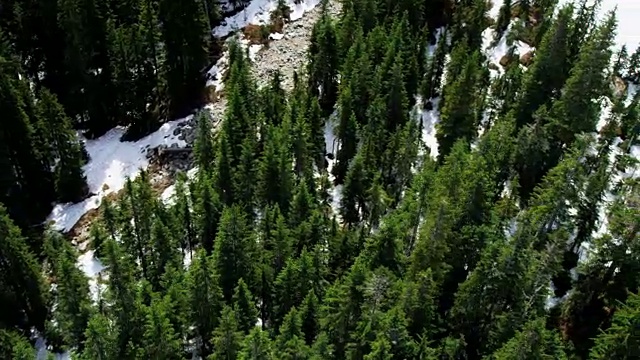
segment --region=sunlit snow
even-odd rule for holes
[[[418,120],[422,130],[421,138],[426,147],[428,147],[430,156],[434,158],[438,157],[438,144],[436,136],[436,125],[440,120],[440,114],[439,107],[440,97],[435,98],[430,100],[433,109],[429,110],[423,109],[423,100],[418,96],[416,103],[416,108],[415,110],[418,115]]]
[[[79,256],[78,261],[78,266],[85,274],[89,279],[90,290],[93,300],[96,301],[98,300],[98,288],[97,277],[100,272],[104,269],[104,267],[100,260],[94,257],[94,250],[90,250]]]
[[[260,25],[269,24],[271,12],[276,9],[278,0],[253,0],[248,6],[237,14],[226,19],[223,24],[213,29],[214,36],[223,37],[234,31],[241,29],[249,24]],[[299,4],[295,4],[294,0],[286,0],[286,4],[291,8],[290,18],[291,22],[300,19],[308,11],[312,9],[319,4],[320,0],[304,0]]]
[[[89,162],[83,167],[92,196],[82,202],[74,204],[70,203],[56,205],[48,219],[54,222],[53,226],[56,230],[69,231],[86,212],[92,209],[98,208],[103,197],[111,193],[116,192],[124,188],[127,177],[134,177],[150,164],[146,154],[148,150],[161,145],[170,146],[175,143],[180,147],[186,146],[186,142],[180,140],[173,134],[179,123],[184,122],[191,117],[173,121],[164,124],[155,132],[135,142],[125,142],[119,141],[125,132],[124,128],[116,127],[97,139],[85,141],[85,146],[90,158]]]

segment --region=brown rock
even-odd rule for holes
[[[613,88],[614,96],[618,97],[618,98],[622,97],[626,94],[628,85],[627,84],[623,79],[618,76],[614,76],[613,79]]]
[[[533,62],[533,58],[534,56],[533,51],[530,51],[521,56],[519,60],[521,64],[528,67]]]
[[[512,60],[510,56],[508,55],[504,55],[500,60],[500,62],[499,62],[502,67],[506,67]]]

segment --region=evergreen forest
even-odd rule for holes
[[[302,68],[296,69],[291,91],[284,89],[280,72],[257,80],[247,45],[233,37],[217,38],[212,29],[251,4],[246,0],[0,0],[0,359],[36,360],[36,338],[46,339],[51,360],[63,353],[73,360],[280,360],[447,360],[639,359],[640,355],[640,174],[640,50],[616,46],[617,13],[600,11],[601,0],[386,0],[320,0]],[[129,179],[118,196],[103,200],[83,242],[51,227],[47,219],[55,203],[76,203],[90,196],[84,166],[90,159],[83,139],[96,139],[115,127],[127,129],[122,141],[134,141],[154,132],[166,121],[195,113],[196,137],[192,150],[195,176],[178,173],[171,202],[162,201],[151,184],[151,170]],[[225,53],[230,63],[224,77],[225,112],[220,120],[207,111],[207,70]],[[105,268],[97,279],[90,279],[78,265],[78,257],[89,248]],[[276,11],[285,15],[302,0],[277,0]],[[509,49],[493,61],[486,42]],[[329,4],[340,1],[339,15],[329,13]],[[424,141],[429,128],[435,132],[433,141]]]

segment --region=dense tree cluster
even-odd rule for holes
[[[205,84],[205,71],[215,48],[211,43],[210,28],[220,23],[218,1],[208,0],[170,1],[166,0],[110,0],[106,1],[84,0],[55,0],[29,1],[3,0],[0,16],[3,30],[23,68],[23,76],[38,88],[46,88],[56,95],[71,119],[91,136],[99,136],[115,125],[130,125],[129,136],[136,138],[158,127],[159,121],[181,115],[203,102],[202,90]]]
[[[492,25],[486,1],[346,0],[339,18],[330,17],[324,0],[322,14],[313,28],[305,71],[295,75],[293,90],[286,92],[276,71],[266,86],[258,88],[241,44],[229,44],[230,67],[225,82],[227,109],[216,132],[206,109],[197,114],[198,134],[194,148],[197,174],[192,180],[180,174],[172,201],[165,204],[154,194],[147,172],[128,181],[118,201],[104,201],[89,234],[89,246],[105,266],[104,274],[91,284],[76,264],[78,250],[57,232],[43,232],[43,266],[17,224],[18,215],[0,206],[0,281],[3,307],[17,309],[0,318],[0,357],[20,359],[34,357],[26,335],[31,325],[41,330],[55,349],[68,349],[76,359],[186,359],[195,354],[204,359],[633,359],[640,353],[640,246],[640,185],[636,176],[640,95],[622,96],[611,89],[617,80],[636,81],[638,56],[612,50],[616,14],[595,17],[597,7],[585,0],[554,10],[555,1],[505,1],[497,22]],[[82,162],[81,144],[74,142],[67,124],[61,134],[52,134],[47,119],[68,119],[50,91],[32,91],[15,66],[2,72],[2,105],[24,126],[5,129],[42,146],[22,148],[7,142],[7,166],[22,169],[12,184],[29,185],[28,176],[48,176],[60,199],[74,199],[82,173],[64,161]],[[136,27],[165,55],[135,61],[141,71],[122,65],[128,81],[135,81],[156,58],[164,62],[194,60],[177,69],[167,65],[166,77],[150,72],[168,88],[166,93],[142,86],[142,94],[189,102],[197,91],[198,65],[206,56],[191,48],[207,22],[206,11],[189,26],[179,19],[202,4],[160,2],[157,18],[148,6],[154,1],[114,8],[103,29]],[[480,33],[491,25],[498,36],[511,36],[519,25],[518,39],[537,46],[532,63],[526,67],[516,63],[491,71]],[[422,139],[424,124],[417,111],[440,114],[436,130],[438,157],[432,158]],[[74,68],[80,77],[100,58],[98,50],[91,59],[72,52],[88,67]],[[140,19],[162,24],[160,33],[145,32]],[[174,47],[183,47],[179,59],[169,60]],[[19,196],[32,196],[38,188],[18,191]]]

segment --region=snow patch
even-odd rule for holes
[[[93,195],[84,201],[77,203],[58,204],[54,208],[48,219],[53,222],[53,229],[64,231],[69,231],[85,213],[100,206],[102,198],[111,193],[119,191],[124,188],[127,178],[133,178],[138,175],[141,169],[146,169],[150,163],[146,155],[149,150],[162,145],[184,147],[188,144],[184,141],[179,139],[174,133],[179,124],[190,119],[192,115],[185,118],[165,123],[155,132],[135,142],[124,142],[120,140],[127,130],[121,127],[114,128],[101,137],[91,140],[84,139],[85,147],[90,157],[89,161],[84,167],[84,172],[86,176],[90,191]]]
[[[418,115],[418,120],[422,129],[422,134],[421,136],[423,143],[429,148],[431,158],[435,158],[439,155],[438,148],[438,144],[436,136],[436,125],[440,120],[440,114],[439,107],[440,97],[434,98],[430,100],[432,107],[431,111],[423,108],[423,100],[418,96],[416,103],[416,108],[415,110]]]
[[[216,27],[212,30],[214,35],[220,37],[224,37],[237,30],[241,29],[250,24],[259,25],[265,25],[269,23],[271,14],[277,7],[278,0],[253,0],[245,9],[238,13],[225,19],[224,24]],[[291,22],[300,19],[308,11],[314,8],[319,4],[320,0],[303,0],[300,4],[296,4],[293,0],[286,0],[286,4],[291,8],[290,18]]]
[[[492,19],[497,20],[501,8],[504,2],[503,0],[495,0],[491,2],[492,6],[489,10],[488,14]]]
[[[282,33],[273,33],[269,35],[269,38],[273,40],[281,40],[284,36],[284,34]]]
[[[97,280],[98,276],[105,268],[101,261],[94,256],[94,250],[90,250],[79,256],[78,261],[78,266],[85,274],[89,279],[90,292],[93,300],[98,301],[98,296],[100,292],[98,281]]]

